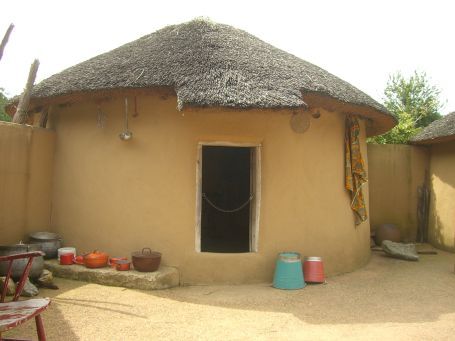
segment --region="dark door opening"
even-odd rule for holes
[[[251,172],[251,161],[254,148],[244,147],[202,146],[202,195],[201,218],[201,252],[239,253],[250,251],[250,216],[252,199]]]

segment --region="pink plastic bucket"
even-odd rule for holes
[[[305,257],[303,265],[303,270],[304,274],[305,282],[314,283],[324,283],[325,281],[324,271],[322,259],[321,257]]]

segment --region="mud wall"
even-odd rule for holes
[[[384,145],[368,144],[369,176],[371,225],[373,231],[378,224],[391,223],[395,224],[400,228],[403,241],[415,241],[418,227],[417,222],[418,187],[422,185],[428,176],[430,155],[427,147],[412,146],[406,145]]]
[[[55,134],[50,130],[4,122],[0,122],[0,245],[16,243],[21,240],[25,240],[28,233],[34,231],[50,229],[51,204],[51,196]]]

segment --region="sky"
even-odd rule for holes
[[[453,15],[455,8],[455,2],[435,0],[430,1],[382,0],[357,1],[351,0],[249,1],[245,0],[215,1],[189,0],[185,1],[93,0],[66,1],[38,0],[9,0],[1,3],[0,36],[4,34],[9,24],[13,22],[15,26],[0,64],[0,85],[8,96],[19,94],[25,85],[30,65],[36,57],[40,62],[37,81],[42,80],[71,66],[155,31],[167,25],[181,23],[201,16],[242,29],[275,46],[323,68],[350,83],[381,102],[389,75],[398,71],[409,77],[415,70],[426,73],[431,83],[441,90],[441,98],[445,104],[442,110],[443,115],[455,110],[455,56]]]

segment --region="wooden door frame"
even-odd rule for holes
[[[239,147],[253,148],[254,161],[250,165],[250,170],[254,173],[252,177],[254,181],[252,185],[254,189],[254,197],[250,206],[250,242],[249,240],[250,248],[249,252],[258,252],[259,229],[261,198],[261,155],[262,143],[247,143],[223,141],[202,141],[198,143],[196,170],[196,213],[195,242],[196,252],[201,252],[201,226],[202,204],[202,146]]]

